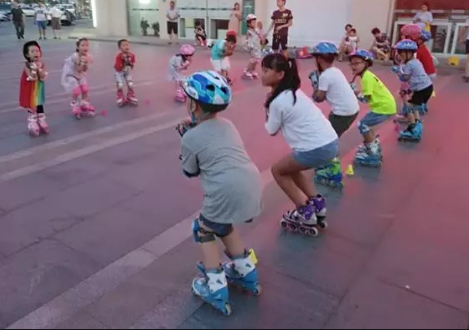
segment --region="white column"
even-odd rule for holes
[[[127,4],[126,0],[94,0],[94,6],[95,12],[92,14],[95,16],[96,30],[97,35],[102,36],[128,36],[128,21]]]

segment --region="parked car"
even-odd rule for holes
[[[10,20],[9,16],[11,12],[11,5],[7,4],[0,4],[0,21],[8,21]]]
[[[60,6],[61,7],[58,7],[62,12],[61,22],[63,26],[68,26],[72,25],[76,18],[74,14],[68,10]],[[51,25],[51,16],[48,12],[47,16],[49,23],[47,24]]]
[[[27,6],[21,6],[21,8],[26,17],[34,17],[35,15],[35,11],[33,7]]]

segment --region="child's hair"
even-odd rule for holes
[[[350,31],[350,33],[355,33],[356,35],[357,31],[355,28],[354,29],[353,27]]]
[[[348,24],[345,26],[345,30],[347,30],[349,28],[353,28],[353,25],[352,24]]]
[[[80,46],[82,42],[89,41],[87,38],[81,38],[77,40],[76,45],[76,52],[80,51],[79,50],[79,46]]]
[[[228,35],[227,35],[225,40],[228,42],[234,43],[235,44],[237,43],[237,39],[236,35],[230,35],[232,34]]]
[[[327,63],[330,64],[334,63],[334,62],[337,57],[337,55],[335,54],[320,54],[318,57],[322,59]]]
[[[120,48],[124,42],[128,42],[128,40],[126,39],[122,39],[118,41],[118,47]]]
[[[25,43],[23,47],[23,53],[24,57],[28,62],[32,60],[28,57],[29,49],[31,46],[35,46],[38,47],[39,51],[42,52],[41,48],[37,41],[29,41]]]
[[[373,28],[371,32],[373,35],[380,34],[381,32],[379,28],[375,27],[376,28]]]
[[[296,91],[300,88],[301,84],[301,79],[299,75],[298,67],[296,61],[294,57],[288,58],[281,54],[268,54],[262,61],[262,67],[274,70],[277,72],[284,72],[284,76],[283,78],[275,89],[272,94],[267,100],[264,107],[268,108],[272,102],[279,95],[284,91],[291,90],[293,94],[294,100],[294,104],[296,104]]]

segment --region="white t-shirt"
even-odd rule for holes
[[[275,135],[280,129],[286,142],[293,150],[302,152],[309,151],[322,147],[338,139],[338,137],[332,126],[321,111],[307,95],[301,90],[296,91],[297,100],[295,104],[292,91],[284,91],[270,104],[268,120],[265,126],[267,131],[271,135]]]
[[[47,18],[46,13],[47,15],[47,9],[44,7],[38,7],[35,9],[36,17],[36,21],[47,21]]]
[[[55,7],[53,7],[50,12],[51,16],[54,18],[61,18],[63,14],[61,10],[59,8]]]
[[[429,11],[426,12],[420,11],[415,14],[414,19],[420,19],[421,21],[415,23],[417,25],[423,30],[425,30],[426,26],[426,23],[422,22],[423,21],[428,22],[431,24],[433,21],[433,16],[431,12]]]
[[[167,16],[170,22],[177,22],[179,14],[179,13],[178,9],[174,8],[176,9],[168,9],[167,14]]]
[[[319,90],[326,92],[326,99],[330,104],[332,109],[332,113],[339,116],[351,116],[356,114],[360,108],[358,101],[349,83],[341,70],[335,67],[331,67],[322,72],[319,78]]]

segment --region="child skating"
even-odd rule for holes
[[[195,48],[188,44],[186,44],[181,46],[179,53],[175,55],[170,59],[169,64],[169,80],[175,82],[176,88],[175,101],[182,103],[185,103],[187,98],[182,86],[186,79],[182,72],[188,69],[192,62],[192,58],[195,52]]]
[[[261,292],[256,267],[249,254],[234,225],[245,223],[260,215],[263,185],[259,171],[247,154],[242,140],[236,128],[229,120],[219,117],[218,113],[225,110],[230,104],[232,97],[231,89],[223,77],[213,71],[205,71],[192,74],[182,86],[188,97],[187,107],[190,119],[179,124],[177,129],[181,135],[181,157],[183,173],[190,178],[199,177],[204,191],[204,200],[199,218],[194,220],[192,229],[195,241],[201,246],[204,262],[197,264],[202,276],[195,278],[192,287],[195,294],[224,314],[229,316],[232,311],[229,299],[228,283],[240,286],[258,296]],[[222,265],[217,243],[218,237],[226,247],[226,254],[232,262]]]
[[[89,53],[89,41],[85,37],[76,41],[76,49],[75,53],[65,60],[62,75],[62,84],[67,92],[72,94],[71,106],[74,116],[79,120],[83,115],[90,116],[95,116],[95,108],[89,103],[89,88],[86,77],[87,72],[92,61],[91,55]]]
[[[396,44],[395,48],[402,60],[402,65],[397,73],[400,81],[408,84],[410,90],[409,94],[404,95],[404,104],[403,111],[409,124],[406,130],[400,132],[399,137],[399,141],[413,141],[417,142],[421,140],[423,129],[423,125],[420,119],[420,113],[425,105],[431,97],[434,91],[432,82],[430,78],[426,73],[424,68],[421,62],[414,57],[418,49],[417,44],[411,40],[402,40]]]
[[[292,150],[292,153],[279,160],[272,168],[273,177],[279,186],[295,205],[295,209],[285,213],[281,221],[282,227],[315,237],[319,234],[318,228],[326,228],[326,203],[325,198],[318,194],[310,180],[303,172],[312,169],[319,168],[328,164],[338,156],[339,148],[338,137],[331,124],[314,103],[300,88],[301,82],[295,58],[287,58],[282,54],[275,53],[265,56],[262,62],[262,84],[272,89],[265,104],[266,114],[266,130],[272,137],[281,132],[285,140]]]
[[[118,106],[123,106],[127,104],[138,105],[138,100],[135,95],[134,88],[133,78],[131,73],[134,68],[136,61],[136,56],[130,50],[130,44],[128,40],[124,39],[118,41],[119,52],[116,56],[114,64],[115,74],[117,89],[116,101]],[[127,86],[127,96],[125,96],[124,91],[124,86]]]
[[[333,65],[338,56],[339,52],[336,46],[330,42],[321,42],[312,49],[311,53],[314,57],[317,70],[311,73],[310,78],[314,91],[313,96],[313,100],[318,103],[326,101],[331,105],[331,112],[329,115],[329,120],[333,127],[339,138],[346,132],[356,119],[360,108],[356,97],[348,81],[342,71]],[[316,169],[315,178],[315,182],[327,185],[327,186],[341,188],[343,187],[343,176],[341,164],[339,158],[335,158],[331,163],[323,167]]]
[[[224,40],[218,40],[214,42],[211,48],[211,62],[215,71],[222,75],[226,79],[231,86],[233,82],[229,76],[229,72],[231,67],[229,57],[233,55],[235,49],[237,44],[237,39],[236,35],[231,34],[227,34],[226,39]]]
[[[260,35],[256,29],[257,25],[257,18],[254,14],[249,14],[246,19],[248,29],[246,37],[245,48],[249,52],[251,57],[247,66],[244,71],[243,76],[244,79],[253,79],[258,78],[258,74],[256,71],[257,66],[262,57],[262,42],[263,36]]]
[[[392,118],[396,113],[396,102],[393,95],[380,79],[368,69],[373,65],[373,56],[369,51],[363,50],[359,50],[349,56],[350,64],[354,77],[352,81],[352,86],[357,96],[358,100],[369,105],[370,112],[361,119],[358,124],[358,128],[364,139],[364,144],[358,148],[355,158],[355,163],[366,166],[380,167],[382,163],[382,150],[379,139],[372,128]],[[356,78],[361,78],[361,92],[355,84]]]
[[[23,55],[26,60],[22,73],[20,81],[20,91],[19,96],[20,106],[28,111],[28,130],[31,136],[38,137],[41,133],[49,134],[49,127],[47,123],[44,109],[45,101],[45,86],[44,81],[48,75],[45,66],[41,61],[42,55],[40,45],[35,41],[29,41],[23,47]]]

